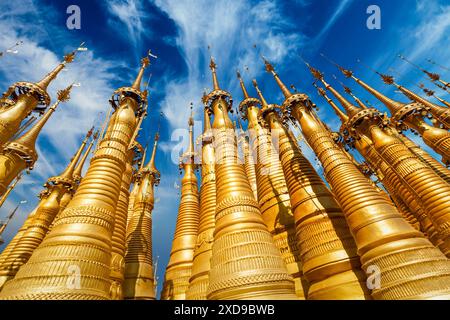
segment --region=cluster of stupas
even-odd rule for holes
[[[213,91],[203,94],[204,117],[200,148],[195,148],[193,115],[189,118],[189,147],[180,157],[180,167],[184,172],[181,181],[179,211],[160,299],[175,300],[270,299],[450,299],[450,172],[446,166],[450,161],[450,104],[443,99],[437,104],[395,82],[394,77],[380,74],[385,83],[395,86],[410,99],[402,102],[387,97],[355,76],[352,71],[339,67],[343,74],[370,92],[389,109],[391,116],[363,103],[347,86],[343,88],[354,100],[350,101],[331,85],[320,71],[306,63],[315,79],[315,86],[343,123],[338,133],[331,131],[315,112],[315,105],[305,93],[293,92],[283,83],[272,64],[264,59],[265,68],[274,78],[285,98],[281,105],[267,101],[254,79],[254,95],[249,92],[240,73],[237,77],[245,99],[239,103],[239,131],[229,116],[232,106],[232,95],[220,87],[215,62],[211,57]],[[0,255],[0,299],[156,299],[152,247],[152,211],[154,207],[154,186],[159,183],[160,175],[154,164],[159,133],[155,137],[150,160],[145,165],[146,151],[137,140],[147,109],[147,90],[141,90],[141,81],[150,59],[145,57],[134,84],[115,90],[111,100],[112,112],[101,132],[90,130],[66,168],[60,175],[48,179],[37,205]],[[72,53],[45,78],[37,83],[19,82],[11,86],[0,101],[0,194],[3,203],[25,169],[31,168],[37,159],[35,143],[40,131],[60,102],[68,100],[71,87],[59,91],[56,103],[49,107],[48,85],[76,54]],[[291,127],[292,122],[298,127],[323,168],[323,177],[303,154]],[[436,159],[402,133],[413,129],[443,159]],[[437,75],[429,73],[431,79],[445,90],[450,86]],[[82,168],[91,150],[93,154],[86,174],[82,178]],[[29,120],[35,111],[45,114],[35,123]],[[360,164],[352,155],[356,151],[366,160]]]

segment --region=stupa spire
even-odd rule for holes
[[[314,83],[312,84],[316,87],[318,94],[322,96],[331,106],[336,114],[340,119],[343,122],[341,123],[345,123],[349,118],[334,102],[331,98],[329,98],[324,89],[319,87],[316,83]]]
[[[258,86],[256,79],[253,79],[252,82],[255,89],[259,97],[260,102],[261,100],[262,109],[263,111],[269,108],[269,106],[262,93]]]
[[[81,181],[82,175],[82,171],[85,163],[94,144],[98,138],[99,134],[98,130],[93,134],[93,138],[89,144],[88,147],[84,153],[80,160],[77,164],[73,172],[73,177],[74,181],[78,183]]]
[[[7,143],[4,147],[4,151],[0,156],[1,161],[12,161],[13,166],[8,170],[0,172],[0,195],[5,192],[7,187],[20,172],[26,168],[32,168],[38,157],[35,147],[36,141],[42,129],[58,106],[60,102],[64,102],[70,99],[70,91],[72,87],[71,84],[68,88],[58,91],[58,99],[40,119],[26,132],[19,137]]]
[[[262,57],[262,58],[264,62],[266,71],[272,74],[274,78],[281,90],[286,99],[293,95],[292,94],[291,92],[281,80],[277,73],[276,73],[275,69],[271,63],[264,57]]]
[[[329,84],[325,81],[323,74],[318,70],[314,68],[305,61],[305,63],[308,67],[312,75],[318,80],[322,82],[326,89],[330,91],[338,100],[341,104],[349,117],[353,117],[352,116],[360,111],[360,109],[352,104],[346,99],[336,90]]]
[[[439,82],[442,89],[447,90],[450,88],[450,83],[445,81],[441,79],[440,75],[436,73],[433,73],[424,69],[411,61],[401,54],[397,56],[402,60],[413,66],[415,68],[426,74],[433,83]]]
[[[214,90],[220,90],[219,84],[218,82],[216,70],[217,66],[212,56],[210,58],[210,63],[209,67],[212,73],[213,86]]]
[[[212,125],[216,159],[215,164],[216,185],[217,189],[216,222],[209,277],[208,299],[246,299],[250,297],[262,299],[295,299],[293,279],[288,274],[278,250],[273,242],[272,235],[268,232],[244,170],[244,166],[238,162],[237,143],[233,125],[227,112],[231,109],[231,95],[227,92],[214,90],[208,96],[207,105],[212,111],[214,115],[214,121]],[[237,279],[234,284],[229,279]],[[236,260],[239,255],[242,259]]]
[[[85,147],[88,141],[92,135],[94,128],[93,126],[87,133],[80,146],[75,154],[66,168],[59,176],[55,177],[57,179],[61,181],[65,180],[68,181],[72,181],[74,176],[75,170]]]
[[[1,196],[0,201],[0,208],[2,207],[9,195],[13,190],[18,183],[22,177],[22,173],[19,173],[14,181],[8,188],[5,193]]]
[[[198,232],[193,258],[192,272],[186,297],[187,299],[198,300],[206,300],[209,281],[209,272],[211,268],[210,260],[212,255],[212,249],[214,238],[216,200],[215,156],[214,151],[210,120],[210,112],[204,95],[202,101],[204,105],[204,123],[203,134],[201,135],[202,147],[201,183],[200,194],[200,210]]]
[[[200,210],[197,178],[194,171],[196,167],[194,163],[193,134],[193,128],[194,122],[191,114],[188,121],[189,129],[189,143],[188,150],[180,157],[180,168],[183,168],[184,174],[181,180],[181,197],[176,225],[169,262],[166,269],[161,299],[168,300],[185,300],[192,271],[194,251],[198,234],[198,226]]]

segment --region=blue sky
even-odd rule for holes
[[[85,133],[93,123],[98,124],[108,110],[108,100],[116,87],[130,84],[136,74],[140,59],[150,48],[158,57],[147,71],[152,75],[149,86],[150,95],[149,116],[145,121],[139,139],[144,143],[155,134],[160,110],[166,114],[161,126],[161,141],[156,163],[162,174],[161,184],[157,189],[157,202],[155,206],[153,240],[154,255],[159,257],[158,273],[161,285],[169,255],[179,201],[178,189],[173,186],[180,180],[177,164],[172,161],[172,154],[177,154],[178,136],[187,132],[179,130],[186,127],[190,101],[195,104],[195,119],[201,121],[200,99],[204,88],[211,89],[208,44],[218,65],[218,73],[221,86],[231,92],[237,106],[242,97],[235,75],[236,68],[241,70],[250,92],[254,93],[249,80],[256,78],[268,101],[282,103],[282,96],[271,77],[265,72],[258,54],[263,54],[275,64],[280,75],[287,85],[294,84],[299,91],[308,93],[320,108],[319,114],[332,128],[337,129],[339,122],[311,85],[313,79],[298,57],[300,53],[312,64],[325,72],[327,80],[341,90],[339,84],[331,78],[333,73],[353,88],[358,96],[385,111],[377,101],[353,83],[342,78],[319,54],[323,52],[346,67],[353,68],[358,76],[391,97],[407,102],[403,96],[381,82],[376,75],[356,63],[357,58],[385,73],[390,68],[395,69],[398,82],[416,90],[415,83],[422,82],[434,90],[433,85],[418,72],[395,57],[399,52],[449,80],[450,73],[425,61],[431,59],[449,67],[450,53],[446,48],[450,35],[450,6],[447,1],[432,0],[376,1],[357,0],[236,1],[126,0],[102,1],[62,0],[56,1],[42,0],[0,1],[0,46],[2,51],[20,39],[24,41],[17,55],[7,55],[0,59],[0,86],[4,92],[15,81],[37,81],[58,63],[63,55],[85,41],[89,50],[79,54],[75,62],[51,84],[49,91],[52,95],[72,81],[81,82],[81,87],[74,89],[71,101],[62,105],[44,129],[38,141],[39,159],[33,171],[23,179],[0,211],[0,217],[4,217],[20,200],[27,199],[3,236],[8,242],[37,202],[37,196],[47,178],[63,170]],[[366,26],[366,7],[376,3],[381,9],[381,30],[369,30]],[[81,30],[66,29],[66,8],[74,3],[81,8]],[[303,150],[320,171],[310,150],[304,145]],[[449,99],[445,92],[437,90],[439,96]],[[201,131],[201,122],[196,122],[196,133]]]

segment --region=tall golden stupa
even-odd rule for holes
[[[412,101],[404,102],[391,99],[355,76],[352,71],[337,65],[344,75],[364,88],[388,108],[390,115],[362,102],[349,87],[342,83],[346,96],[333,86],[326,75],[305,61],[315,80],[313,85],[340,120],[340,129],[333,132],[315,110],[316,105],[307,94],[293,91],[286,86],[272,64],[263,56],[265,70],[272,75],[285,99],[278,104],[266,99],[257,80],[253,79],[254,95],[249,91],[240,72],[235,84],[240,86],[243,98],[239,105],[239,130],[233,122],[232,95],[219,86],[217,66],[212,56],[209,62],[212,78],[212,90],[200,96],[202,104],[203,132],[195,138],[193,102],[187,124],[188,147],[181,155],[178,166],[182,173],[177,216],[161,293],[159,298],[153,246],[161,240],[153,235],[153,213],[158,207],[156,187],[162,178],[156,158],[161,128],[156,130],[150,158],[146,163],[147,149],[139,132],[147,115],[148,91],[140,85],[150,61],[148,55],[143,60],[133,85],[117,89],[110,100],[111,112],[100,131],[90,129],[65,169],[46,181],[38,203],[0,254],[0,299],[65,300],[339,300],[450,299],[450,169],[450,104],[440,97],[436,103],[401,85],[391,76],[378,73],[386,84],[394,86]],[[24,170],[32,168],[37,159],[36,144],[39,134],[59,104],[68,100],[73,84],[58,92],[56,102],[51,106],[47,87],[75,56],[75,51],[39,82],[16,82],[0,100],[0,207],[5,202],[21,179]],[[404,134],[409,129],[413,129],[434,152]],[[312,150],[322,170],[317,170],[307,157],[305,147]],[[448,83],[423,69],[440,86],[447,87]],[[304,142],[298,143],[292,125],[301,130]],[[43,114],[33,125],[32,112]],[[83,177],[83,166],[91,155],[89,167]],[[0,236],[7,226],[5,222],[0,228]]]

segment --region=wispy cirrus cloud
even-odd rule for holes
[[[353,1],[354,0],[341,0],[331,16],[323,27],[314,39],[315,43],[320,43],[324,38],[329,31],[336,22],[345,12],[350,6]]]
[[[210,73],[208,68],[209,60],[208,46],[211,46],[211,53],[216,59],[221,85],[228,90],[237,89],[237,82],[235,76],[235,69],[248,69],[252,76],[256,76],[264,71],[257,52],[261,52],[276,63],[286,58],[302,45],[304,39],[299,33],[291,31],[293,24],[283,16],[278,1],[262,1],[256,4],[249,1],[236,1],[224,0],[211,2],[203,0],[197,1],[167,1],[155,0],[154,4],[173,20],[178,29],[178,33],[174,41],[184,60],[187,68],[187,76],[174,79],[167,79],[164,84],[165,98],[161,105],[172,127],[184,127],[189,114],[189,102],[193,101],[198,105],[199,99],[205,87],[211,89]],[[257,49],[253,48],[256,43]]]
[[[106,1],[106,5],[111,17],[108,22],[116,31],[117,29],[119,35],[127,39],[131,40],[131,44],[137,49],[141,49],[143,38],[147,38],[151,35],[151,31],[146,27],[146,23],[150,16],[148,12],[144,9],[143,0],[112,0]],[[136,51],[140,54],[140,50]],[[124,33],[124,26],[126,30]]]

